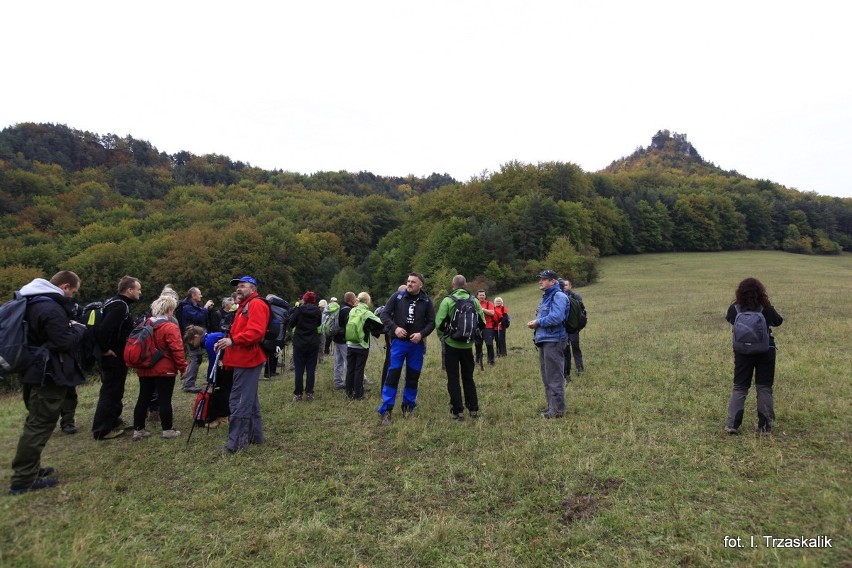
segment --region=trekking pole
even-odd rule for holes
[[[210,399],[215,388],[218,365],[222,353],[222,349],[216,353],[212,371],[209,374],[209,378],[203,391],[199,395],[196,400],[197,403],[193,413],[193,422],[187,438],[186,448],[188,448],[192,435],[199,422],[203,422],[206,414],[205,410],[209,412],[209,407]]]

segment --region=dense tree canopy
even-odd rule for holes
[[[597,256],[649,252],[778,249],[811,254],[833,254],[852,249],[852,201],[791,190],[767,180],[752,180],[704,161],[682,134],[659,131],[648,146],[594,174],[569,163],[509,164],[462,184],[447,175],[384,177],[367,172],[319,172],[311,175],[262,170],[220,155],[197,156],[185,151],[169,156],[143,140],[77,131],[63,125],[21,124],[0,131],[0,291],[5,296],[36,275],[49,276],[58,269],[71,269],[83,276],[82,300],[111,295],[119,277],[129,273],[142,279],[148,296],[168,282],[182,290],[200,284],[208,297],[230,293],[229,278],[248,272],[261,279],[263,290],[292,298],[309,288],[328,297],[356,287],[368,288],[378,301],[395,289],[412,269],[425,273],[430,291],[444,291],[453,273],[498,290],[529,279],[544,266],[556,267],[582,283],[597,278]]]

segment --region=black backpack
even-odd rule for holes
[[[767,323],[761,307],[759,311],[743,310],[736,306],[737,313],[732,330],[732,348],[737,353],[747,355],[765,353],[770,350],[770,335]]]
[[[567,333],[572,334],[576,333],[585,328],[587,321],[587,313],[584,304],[572,293],[567,293],[568,301],[568,312],[565,321],[565,326]]]
[[[26,319],[26,309],[28,304],[43,301],[50,301],[50,298],[42,296],[29,297],[21,295],[17,290],[13,295],[13,299],[0,306],[0,374],[13,373],[21,373],[38,361],[44,362],[45,367],[49,358],[49,351],[43,347],[36,347],[28,345],[28,331],[29,325]]]
[[[274,351],[275,347],[282,346],[286,330],[285,325],[288,318],[287,307],[289,307],[289,303],[282,299],[278,298],[272,302],[262,297],[258,296],[250,301],[260,300],[267,304],[270,309],[270,316],[266,327],[266,331],[263,339],[261,345],[266,351]],[[242,308],[241,312],[244,316],[248,317],[248,303]],[[283,312],[278,309],[283,307]]]
[[[454,340],[466,343],[471,343],[476,337],[481,325],[481,320],[475,306],[473,297],[469,296],[467,299],[454,298],[455,308],[449,322],[447,335]]]

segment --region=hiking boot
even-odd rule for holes
[[[61,427],[62,432],[69,435],[78,433],[78,430],[75,425],[71,424],[67,424]]]
[[[9,495],[19,495],[25,493],[54,487],[58,484],[58,480],[41,477],[39,477],[28,486],[18,487],[10,486]]]
[[[306,393],[305,398],[307,402],[313,402],[314,400],[314,393],[310,392],[311,393]]]
[[[386,411],[386,412],[382,414],[382,418],[381,425],[384,426],[389,426],[391,423],[391,411]]]
[[[206,424],[205,427],[209,429],[216,429],[221,425],[221,421],[220,419],[216,419]]]
[[[479,417],[479,412],[477,411],[470,411],[469,414],[471,419],[478,419]]]
[[[52,476],[51,475],[55,472],[55,468],[51,467],[43,467],[45,468],[40,468],[37,475],[39,478]]]
[[[109,440],[117,438],[123,436],[125,432],[124,428],[116,428],[107,433],[103,435],[100,439],[105,440]]]
[[[164,430],[162,433],[162,438],[165,439],[170,439],[175,438],[181,435],[181,432],[177,430],[171,429],[169,430]]]
[[[464,420],[464,417],[462,413],[456,413],[450,412],[450,416],[452,420],[460,422]]]
[[[151,435],[150,432],[143,429],[144,430],[134,430],[132,436],[132,441],[138,441]]]
[[[296,394],[293,398],[293,402],[300,402],[303,400],[303,396],[300,394]]]

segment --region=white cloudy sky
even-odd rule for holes
[[[512,160],[573,162],[593,172],[645,145],[659,128],[684,133],[706,160],[743,174],[826,195],[852,196],[852,77],[848,64],[852,43],[842,1],[796,1],[486,0],[273,2],[169,1],[6,2],[0,9],[0,50],[4,53],[0,89],[0,128],[23,122],[53,122],[101,134],[112,133],[147,140],[163,152],[219,153],[264,168],[309,173],[320,170],[370,171],[380,175],[447,173],[462,181]]]

